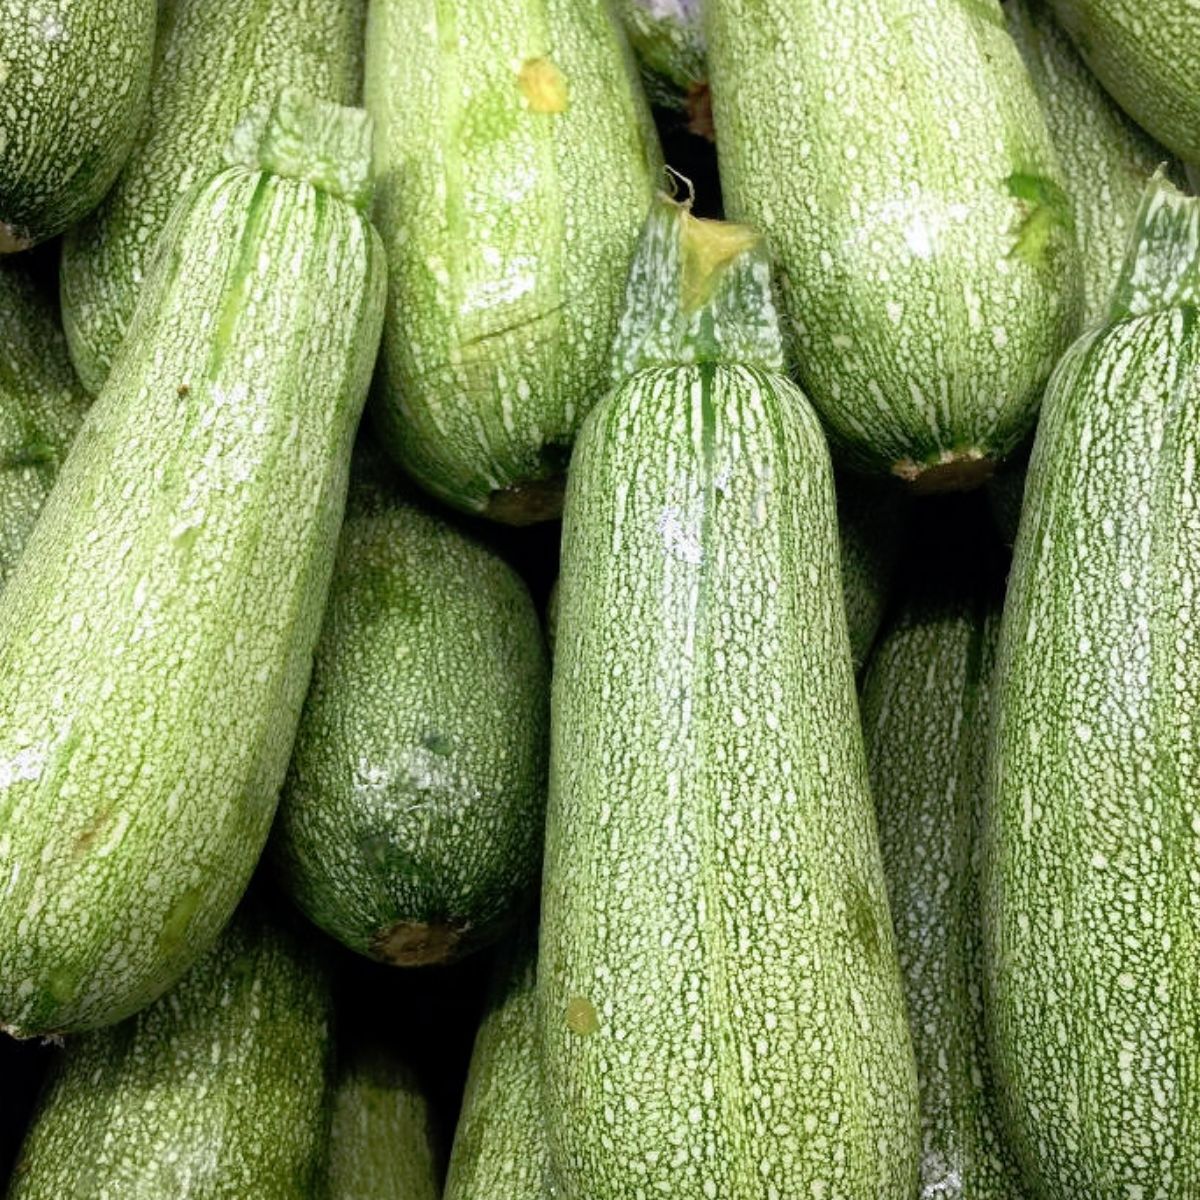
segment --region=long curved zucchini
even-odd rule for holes
[[[537,1033],[536,984],[536,933],[530,928],[497,949],[498,957],[487,1008],[476,1037],[468,1078],[450,1160],[443,1200],[545,1200],[556,1195],[551,1183]]]
[[[127,158],[142,119],[148,91],[155,40],[156,0],[58,0],[35,5],[26,0],[0,0],[0,30],[4,30],[0,59],[0,255],[22,250],[61,232],[98,205]]]
[[[623,1200],[638,1193],[690,1200],[837,1195],[909,1200],[916,1180],[916,1083],[864,762],[840,582],[833,483],[823,434],[803,395],[786,378],[765,250],[746,228],[699,221],[664,198],[651,216],[632,271],[614,375],[625,378],[588,419],[577,444],[568,482],[552,708],[551,774],[539,968],[539,1016],[553,1173],[565,1200]]]
[[[220,168],[222,152],[240,118],[253,106],[269,106],[280,89],[292,86],[339,104],[357,104],[361,94],[363,25],[366,0],[161,0],[157,49],[148,112],[127,165],[97,211],[66,236],[61,267],[62,308],[73,361],[84,385],[93,395],[101,389],[130,323],[159,237],[180,197]]]
[[[1148,190],[1108,324],[1077,342],[1050,380],[1030,468],[999,649],[984,880],[989,1036],[1005,1121],[1026,1173],[1044,1200],[1109,1200],[1114,1196],[1192,1197],[1200,1174],[1200,1145],[1192,1135],[1200,1112],[1200,1095],[1188,1083],[1200,1069],[1195,972],[1197,948],[1196,800],[1200,785],[1194,714],[1200,699],[1200,649],[1196,643],[1200,540],[1194,476],[1200,438],[1200,200],[1183,198],[1162,180]]]
[[[367,106],[377,124],[378,221],[389,255],[390,296],[375,417],[389,450],[423,487],[454,506],[518,524],[556,516],[561,506],[562,477],[578,425],[607,386],[608,351],[616,329],[623,282],[642,221],[651,201],[659,157],[656,136],[623,35],[607,0],[501,0],[482,6],[472,0],[372,0],[367,41]]]
[[[1082,61],[1070,40],[1051,14],[1048,0],[1005,0],[1005,13],[1009,28],[1034,83],[1061,162],[1074,215],[1083,277],[1083,325],[1088,328],[1104,319],[1147,183],[1156,170],[1172,155],[1136,126],[1114,103]]]
[[[211,944],[233,911],[266,840],[304,695],[342,517],[351,444],[376,350],[384,300],[382,246],[362,213],[369,168],[369,124],[364,114],[285,92],[257,142],[249,129],[241,152],[267,169],[233,166],[201,185],[178,210],[109,381],[88,415],[0,604],[0,954],[0,1025],[21,1036],[85,1029],[117,1021],[158,997]]]
[[[762,228],[778,260],[782,297],[800,378],[844,456],[863,468],[892,473],[926,491],[975,486],[1014,447],[1033,422],[1043,384],[1077,328],[1080,276],[1065,183],[1032,85],[1006,28],[998,0],[940,3],[910,0],[713,0],[706,8],[706,29],[722,184],[729,215]]]
[[[1052,0],[1054,9],[1087,64],[1107,90],[1138,124],[1187,162],[1200,162],[1200,101],[1195,82],[1200,69],[1200,26],[1191,0]]]
[[[314,922],[357,952],[402,966],[447,961],[493,939],[535,890],[541,861],[548,723],[549,670],[538,617],[523,581],[498,556],[362,472],[352,489],[321,638],[273,837],[273,855],[286,889]]]
[[[983,1031],[978,878],[980,824],[983,818],[991,682],[1000,609],[983,594],[941,580],[914,587],[873,654],[862,692],[862,718],[881,846],[904,979],[921,1094],[922,1144],[919,1196],[924,1200],[1018,1200],[1022,1193],[1016,1167],[998,1132]]]
[[[35,266],[24,256],[0,261],[0,590],[11,572],[84,415],[88,400],[72,369],[55,305],[39,286]]]
[[[92,1032],[71,1040],[20,1153],[9,1200],[62,1200],[66,1197],[124,1200],[311,1200],[322,1178],[328,1137],[327,1080],[331,1071],[331,999],[327,970],[309,948],[250,906],[170,993],[121,1026]]]

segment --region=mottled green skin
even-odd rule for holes
[[[307,184],[233,167],[202,186],[178,212],[109,381],[90,411],[0,603],[0,932],[0,1023],[21,1035],[85,1029],[117,1021],[155,999],[212,944],[243,891],[268,834],[306,687],[342,516],[350,448],[374,360],[384,297],[382,247],[366,219],[348,204]]]
[[[1200,1099],[1193,1084],[1200,1069],[1198,959],[1200,785],[1194,716],[1200,697],[1197,590],[1200,579],[1200,527],[1195,476],[1200,440],[1200,335],[1194,281],[1200,202],[1192,201],[1177,246],[1194,282],[1186,304],[1162,304],[1148,275],[1134,315],[1084,337],[1064,357],[1047,390],[1029,474],[1002,629],[991,753],[984,882],[989,1037],[1005,1122],[1029,1176],[1043,1200],[1103,1200],[1132,1197],[1190,1200],[1200,1189]]]
[[[551,767],[539,969],[539,1023],[553,1173],[564,1200],[617,1200],[663,1194],[678,1200],[759,1200],[766,1196],[910,1200],[917,1173],[916,1082],[864,760],[841,592],[834,489],[824,436],[801,392],[785,378],[765,259],[750,251],[672,351],[669,337],[593,411],[578,440],[568,482],[552,708]],[[627,319],[671,325],[667,288],[650,303],[652,278],[640,298],[632,286]],[[758,329],[760,355],[739,366],[728,350],[748,327]]]
[[[378,223],[389,252],[390,296],[375,417],[389,449],[422,487],[459,508],[521,523],[555,515],[561,504],[561,478],[577,428],[606,387],[608,359],[629,260],[658,179],[658,144],[631,57],[607,0],[507,0],[482,6],[472,0],[372,0],[367,41],[367,106],[377,124]],[[532,63],[548,59],[543,69],[560,83],[538,105],[522,86]]]
[[[981,601],[941,580],[911,595],[875,650],[864,684],[861,707],[867,753],[920,1084],[922,1129],[919,1200],[1018,1200],[1022,1193],[1014,1161],[998,1135],[983,1029],[978,882],[980,824],[984,799],[990,683],[999,623],[998,605],[989,615]]]
[[[1006,29],[998,0],[945,3],[904,0],[713,0],[706,7],[706,33],[726,213],[766,233],[777,259],[783,304],[801,381],[845,457],[863,468],[894,472],[915,481],[930,466],[942,465],[940,487],[981,482],[988,460],[1004,457],[1031,425],[1045,380],[1077,327],[1079,270],[1062,174],[1032,86]]]
[[[1083,278],[1083,325],[1088,328],[1104,320],[1146,184],[1159,166],[1171,159],[1171,153],[1147,135],[1119,109],[1090,72],[1051,13],[1048,0],[1006,0],[1005,11],[1008,26],[1033,81],[1062,166],[1073,210]]]
[[[0,590],[11,572],[86,411],[88,400],[72,370],[56,308],[38,285],[24,258],[0,261]]]
[[[897,494],[897,489],[859,476],[843,475],[837,479],[837,509],[841,572],[851,657],[856,674],[863,667],[877,635],[890,597],[891,584],[903,545],[908,513],[906,497]]]
[[[1200,70],[1200,23],[1192,0],[1051,0],[1056,14],[1074,40],[1084,60],[1105,87],[1136,122],[1186,162],[1200,162],[1200,94],[1195,83]]]
[[[549,1200],[557,1194],[550,1180],[550,1166],[543,1112],[543,1097],[537,1034],[536,983],[536,935],[530,929],[500,948],[488,1006],[477,1034],[442,1200]]]
[[[92,210],[100,202],[127,158],[143,114],[149,85],[155,34],[156,0],[0,0],[0,204],[0,254],[20,250],[57,234]]]
[[[75,368],[91,393],[100,391],[130,323],[160,234],[179,198],[222,166],[222,151],[245,110],[272,101],[281,88],[293,86],[340,104],[357,104],[361,93],[363,20],[366,0],[161,0],[158,39],[148,111],[125,169],[96,212],[70,232],[64,244],[61,275],[63,317]]]
[[[322,1178],[327,1145],[331,1002],[327,974],[310,950],[253,911],[240,913],[226,933],[169,994],[124,1024],[71,1039],[18,1159],[11,1200],[312,1200]]]
[[[273,851],[282,880],[298,904],[318,925],[356,951],[388,961],[416,964],[459,956],[494,937],[526,900],[538,880],[544,818],[549,672],[542,632],[525,584],[503,560],[450,525],[370,482],[353,489],[326,615],[273,839]]]
[[[439,1200],[440,1190],[428,1105],[411,1073],[396,1059],[391,1047],[367,1038],[340,1066],[332,1097],[332,1116],[326,1188],[319,1200]]]
[[[689,94],[707,86],[707,70],[699,0],[616,0],[615,6],[630,44],[641,66],[648,96],[654,103],[673,108],[684,108]]]

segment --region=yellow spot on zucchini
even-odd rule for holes
[[[531,110],[540,113],[561,113],[566,110],[569,100],[567,79],[552,60],[546,57],[527,60],[519,72],[519,87]]]
[[[586,998],[575,996],[568,1001],[566,1012],[566,1020],[569,1030],[582,1036],[586,1036],[597,1032],[599,1028],[599,1021],[595,1008]]]

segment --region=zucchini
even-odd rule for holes
[[[1080,279],[1066,187],[1036,94],[1006,28],[998,0],[940,3],[917,0],[713,0],[706,8],[706,30],[722,183],[728,214],[762,228],[778,260],[782,299],[800,378],[842,455],[852,466],[891,473],[924,491],[966,488],[980,483],[1031,427],[1043,385],[1078,324]]]
[[[1200,97],[1194,84],[1200,65],[1200,28],[1192,0],[1052,0],[1055,12],[1090,69],[1106,89],[1140,126],[1186,162],[1200,162]]]
[[[387,246],[390,280],[380,379],[373,410],[378,428],[391,453],[423,488],[461,509],[519,525],[555,516],[561,508],[562,477],[578,425],[607,386],[607,355],[617,324],[622,286],[643,217],[653,195],[660,152],[627,46],[607,0],[497,0],[483,7],[473,0],[372,0],[368,17],[366,103],[376,122],[377,220]]]
[[[327,970],[305,945],[252,906],[239,913],[224,935],[169,994],[120,1026],[88,1033],[70,1040],[20,1153],[9,1200],[63,1200],[64,1196],[107,1200],[312,1200],[323,1173],[328,1134],[327,1081],[331,1066],[331,999]]]
[[[67,234],[60,266],[62,309],[73,362],[85,387],[94,395],[101,389],[132,319],[137,299],[147,279],[158,238],[179,199],[221,167],[224,147],[244,112],[256,106],[270,106],[279,90],[291,86],[340,104],[357,104],[361,93],[363,20],[366,0],[161,0],[158,37],[148,113],[125,169],[95,214]]]
[[[73,372],[55,305],[39,286],[36,264],[24,257],[0,260],[0,591],[11,572],[85,413],[88,401]]]
[[[536,886],[540,866],[547,748],[549,671],[539,620],[524,583],[506,563],[441,519],[427,514],[363,471],[352,490],[326,615],[273,838],[273,856],[286,889],[315,924],[361,954],[402,966],[453,959],[494,938],[520,909]]]
[[[1113,102],[1080,58],[1064,31],[1052,16],[1047,0],[1006,0],[1005,12],[1008,25],[1036,88],[1066,179],[1076,228],[1083,278],[1083,325],[1090,328],[1105,317],[1145,188],[1152,175],[1172,155],[1135,125]]]
[[[921,1094],[922,1142],[919,1195],[924,1200],[947,1197],[975,1200],[1016,1200],[1022,1193],[1015,1165],[999,1134],[983,1032],[978,879],[979,833],[984,797],[991,679],[1000,609],[987,592],[946,584],[944,575],[914,586],[872,657],[862,693],[862,719],[892,913],[894,917]]]
[[[487,1007],[477,1034],[451,1156],[443,1200],[539,1200],[556,1195],[550,1181],[537,1036],[536,985],[536,935],[532,927],[499,948]]]
[[[631,273],[613,376],[624,379],[587,420],[572,459],[566,499],[558,635],[553,683],[550,784],[539,968],[539,1018],[552,1168],[565,1200],[614,1200],[662,1194],[685,1200],[835,1195],[911,1200],[917,1161],[916,1082],[865,767],[840,583],[834,488],[824,437],[803,395],[786,377],[765,249],[747,228],[699,220],[663,198],[652,213]]]
[[[360,1035],[354,1039],[340,1062],[332,1096],[332,1114],[327,1183],[321,1200],[440,1200],[440,1191],[429,1107],[413,1075],[389,1043],[377,1037]]]
[[[56,235],[93,209],[106,193],[130,152],[146,104],[155,38],[156,0],[58,0],[35,5],[26,0],[0,0],[0,28],[5,32],[0,60],[0,255],[20,251]]]
[[[0,1024],[19,1036],[87,1029],[117,1021],[156,999],[216,939],[242,893],[267,837],[306,687],[342,516],[351,443],[374,361],[384,302],[383,247],[361,212],[370,164],[366,115],[285,92],[257,141],[250,126],[236,152],[267,167],[232,166],[198,187],[176,213],[109,381],[87,417],[0,604],[0,953]]]
[[[985,950],[989,1037],[1006,1127],[1036,1193],[1047,1200],[1107,1200],[1115,1196],[1191,1197],[1200,1166],[1200,1149],[1193,1136],[1200,1098],[1189,1084],[1200,1064],[1195,1013],[1196,904],[1195,798],[1200,788],[1193,719],[1200,692],[1195,586],[1200,564],[1193,472],[1200,443],[1200,200],[1183,198],[1163,179],[1148,188],[1107,324],[1074,344],[1050,380],[1030,466],[999,647],[984,866]]]
[[[686,111],[692,131],[712,139],[711,112],[699,0],[617,0],[616,9],[641,69],[647,96],[656,105],[666,109]]]

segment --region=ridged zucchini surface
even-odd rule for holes
[[[551,1183],[537,1032],[536,985],[536,932],[533,927],[497,947],[497,959],[487,1008],[477,1033],[442,1200],[548,1200],[557,1195]]]
[[[488,942],[519,912],[538,882],[544,817],[549,671],[540,623],[524,582],[496,554],[363,471],[352,489],[324,624],[273,838],[274,859],[286,888],[315,923],[359,953],[404,966],[446,961]]]
[[[705,24],[723,193],[728,214],[762,229],[777,257],[783,305],[800,379],[844,457],[863,468],[892,473],[927,491],[974,486],[1013,448],[1032,424],[1043,384],[1077,328],[1079,294],[1078,264],[1065,181],[1031,81],[1007,32],[998,0],[951,3],[898,0],[711,0]]]
[[[268,834],[306,688],[342,517],[350,450],[376,350],[384,297],[382,247],[360,210],[369,167],[369,124],[363,114],[286,93],[254,151],[267,170],[233,165],[200,185],[176,215],[109,381],[88,415],[0,603],[0,928],[0,1024],[21,1036],[84,1029],[114,1022],[156,999],[214,941],[244,889]]]
[[[329,1128],[327,1089],[332,1066],[331,1001],[326,965],[293,935],[253,908],[240,912],[221,939],[167,995],[124,1024],[71,1038],[20,1153],[9,1198],[20,1200],[313,1200],[322,1181]]]
[[[39,284],[37,268],[46,265],[40,253],[35,264],[25,256],[0,260],[0,590],[12,570],[85,413],[88,399],[72,370],[56,307]]]
[[[916,1084],[858,720],[841,589],[833,482],[823,434],[803,395],[786,377],[765,252],[748,229],[697,221],[664,199],[653,213],[632,271],[614,374],[625,378],[592,413],[577,443],[568,481],[552,707],[551,768],[539,966],[539,1019],[552,1169],[564,1200],[624,1200],[640,1194],[695,1200],[828,1195],[909,1200],[916,1182]]]
[[[338,104],[357,104],[361,96],[363,26],[366,0],[160,0],[157,44],[148,110],[127,165],[97,211],[66,236],[61,267],[62,308],[73,361],[84,385],[93,395],[101,389],[132,319],[139,294],[147,280],[157,241],[179,199],[221,167],[223,150],[241,117],[254,106],[269,106],[283,87],[295,87]]]
[[[998,662],[984,862],[985,952],[989,1036],[1004,1120],[1027,1174],[1042,1200],[1100,1200],[1137,1196],[1184,1200],[1200,1189],[1200,1095],[1191,1084],[1200,1069],[1196,977],[1200,880],[1195,867],[1200,782],[1194,714],[1200,699],[1199,613],[1200,535],[1195,476],[1200,446],[1200,205],[1159,180],[1145,200],[1108,323],[1074,344],[1050,380],[1031,463],[1003,622]]]
[[[898,615],[882,636],[871,660],[862,691],[862,717],[883,858],[903,973],[921,1095],[922,1145],[919,1200],[1018,1200],[1023,1195],[1015,1163],[998,1130],[983,1028],[979,886],[979,833],[983,818],[991,684],[1000,608],[986,589],[947,581],[943,575],[912,586]]]
[[[22,250],[59,233],[98,204],[126,160],[144,113],[154,49],[156,0],[0,0],[0,181],[0,255]]]
[[[375,416],[389,449],[420,485],[454,506],[520,524],[557,515],[570,447],[580,423],[608,386],[608,355],[630,258],[657,181],[658,142],[631,56],[608,0],[498,0],[483,6],[467,0],[371,0],[367,41],[367,106],[377,124],[378,221],[389,255],[390,295]]]

